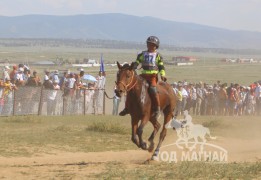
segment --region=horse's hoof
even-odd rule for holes
[[[154,143],[151,143],[149,147],[148,148],[148,152],[150,152],[151,153],[154,149]]]
[[[158,156],[154,156],[154,154],[151,159],[151,160],[158,161],[159,161],[159,160]]]
[[[153,152],[154,148],[154,146],[150,146],[148,149],[148,152],[151,152],[149,153]]]
[[[147,150],[148,149],[147,145],[148,144],[144,142],[144,143],[141,144],[141,147],[143,150]]]

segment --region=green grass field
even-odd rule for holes
[[[1,137],[0,152],[1,156],[31,156],[37,153],[49,153],[49,147],[47,146],[54,144],[56,149],[64,150],[71,152],[75,152],[79,151],[84,152],[88,152],[110,150],[124,150],[133,148],[132,144],[129,140],[129,135],[130,131],[127,125],[127,121],[121,121],[120,117],[115,117],[111,118],[102,116],[88,116],[81,116],[51,117],[26,116],[4,117],[1,118]],[[100,145],[103,143],[111,144],[113,141],[113,145],[104,147]],[[119,146],[123,142],[127,142],[123,147]],[[36,147],[31,151],[26,147]],[[13,149],[14,145],[18,148]],[[91,143],[91,146],[87,145]]]
[[[249,64],[229,64],[220,62],[221,59],[226,57],[231,58],[254,58],[261,59],[261,55],[253,55],[227,54],[195,52],[187,52],[175,51],[159,50],[166,61],[170,61],[175,56],[194,56],[200,60],[192,66],[183,66],[179,67],[171,65],[166,65],[167,76],[170,83],[179,80],[185,80],[193,82],[197,82],[200,80],[209,83],[213,83],[220,79],[223,82],[237,82],[241,84],[247,85],[257,80],[260,80],[259,72],[261,67],[261,63]],[[0,60],[8,60],[11,62],[18,62],[25,63],[46,60],[50,60],[54,61],[58,58],[68,59],[70,62],[74,63],[76,59],[81,60],[85,58],[95,59],[99,61],[102,52],[105,63],[112,63],[116,61],[123,62],[131,62],[135,60],[137,53],[142,50],[132,49],[128,50],[124,49],[104,49],[92,48],[88,49],[86,48],[64,47],[45,47],[37,46],[35,47],[0,47]],[[38,71],[41,76],[43,76],[44,69],[48,69],[52,70],[59,69],[69,69],[72,71],[78,71],[69,65],[65,65],[63,66],[41,67],[31,66],[31,69]],[[114,82],[117,69],[116,67],[112,67],[106,66],[105,69],[107,71],[108,79]],[[98,74],[99,68],[85,68],[86,72],[94,75]]]

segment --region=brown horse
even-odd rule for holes
[[[138,147],[151,152],[154,150],[154,138],[161,126],[157,119],[152,117],[152,104],[148,90],[148,83],[141,76],[137,75],[132,63],[130,67],[128,64],[122,66],[117,62],[118,68],[119,70],[117,75],[116,90],[116,94],[121,97],[123,94],[127,94],[128,103],[127,106],[130,113],[131,118],[132,130],[132,140]],[[174,109],[176,105],[176,97],[172,88],[168,83],[162,81],[157,84],[157,90],[159,94],[160,100],[160,107],[163,111],[164,117],[164,125],[160,135],[159,141],[157,146],[153,154],[152,159],[157,159],[158,155],[161,145],[166,135],[167,130],[165,126],[173,117]],[[149,147],[145,141],[144,143],[142,136],[144,127],[149,120],[153,124],[154,129],[151,135],[148,140],[150,143]],[[139,125],[139,120],[141,122]]]

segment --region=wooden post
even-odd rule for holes
[[[86,115],[86,89],[84,89],[84,102],[83,107],[84,109],[83,114]]]
[[[65,98],[67,97],[64,96],[62,97],[63,105],[62,115],[65,115]]]
[[[15,109],[16,105],[15,107],[16,100],[15,96],[16,98],[15,94],[16,94],[14,89],[12,90],[13,92],[13,110],[12,114],[14,117],[15,113]]]
[[[41,115],[42,113],[43,99],[43,92],[44,86],[41,86],[40,100],[39,102],[38,111],[38,115]]]
[[[105,115],[105,89],[103,89],[103,115]]]

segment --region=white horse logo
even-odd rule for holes
[[[182,120],[178,120],[174,119],[164,126],[167,128],[172,128],[176,130],[177,132],[178,140],[177,138],[176,144],[178,148],[183,149],[183,147],[179,144],[185,144],[185,147],[191,151],[196,148],[197,143],[198,144],[201,144],[200,148],[202,152],[203,151],[203,147],[206,142],[206,140],[205,136],[207,135],[212,139],[216,139],[216,137],[212,137],[210,134],[210,133],[209,129],[199,124],[193,124],[192,121],[192,117],[189,115],[187,110],[185,110],[184,113],[184,119]],[[193,145],[189,147],[188,144],[190,143],[194,144]],[[199,137],[202,141],[203,142],[199,142],[198,139]],[[189,141],[192,139],[193,140],[194,138],[194,142]]]

